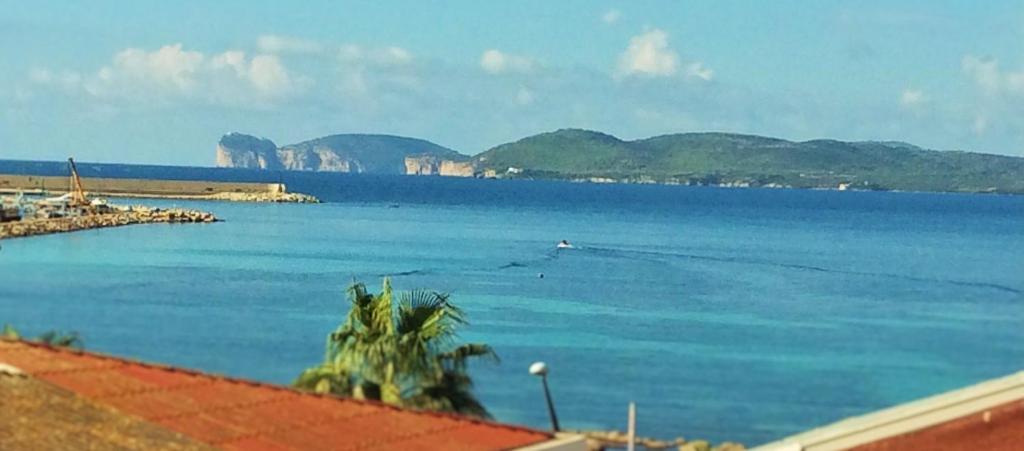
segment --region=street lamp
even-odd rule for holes
[[[546,378],[548,371],[547,365],[543,362],[534,362],[529,368],[530,374],[541,377],[543,387],[549,413],[554,431],[556,432],[560,431],[560,429],[557,417],[551,397]]]

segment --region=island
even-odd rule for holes
[[[492,147],[472,156],[420,139],[388,135],[338,134],[278,148],[271,140],[237,133],[226,134],[217,146],[217,166],[255,169],[317,171],[525,179],[548,179],[600,183],[648,183],[732,187],[795,188],[850,190],[884,190],[1023,194],[1024,190],[1024,158],[971,152],[930,150],[900,141],[844,141],[829,139],[795,141],[754,135],[707,132],[671,134],[627,141],[605,133],[579,129],[560,129]]]

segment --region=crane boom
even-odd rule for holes
[[[70,190],[72,203],[81,206],[86,206],[88,204],[78,171],[73,159],[69,157],[68,162],[69,162],[71,183]]]

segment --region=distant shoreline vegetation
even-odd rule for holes
[[[489,150],[473,158],[492,170],[495,177],[551,179],[605,183],[649,183],[706,186],[856,190],[1024,194],[1024,158],[956,151],[935,151],[900,142],[815,140],[800,142],[758,136],[721,133],[690,133],[667,135],[631,141],[623,141],[613,136],[586,130],[565,129],[533,136]]]
[[[471,157],[425,140],[386,135],[340,134],[278,148],[272,141],[236,133],[225,135],[216,147],[219,167],[273,170],[458,176],[462,177],[557,180],[602,183],[639,183],[702,186],[982,193],[1024,194],[1024,158],[958,151],[935,151],[900,142],[817,140],[798,142],[761,136],[724,133],[680,133],[628,141],[600,132],[576,129],[563,129],[500,145]]]
[[[868,191],[900,191],[892,189],[888,189],[881,185],[865,181],[859,183],[846,181],[850,179],[829,174],[800,174],[787,176],[777,175],[686,174],[662,176],[627,174],[600,174],[596,175],[563,173],[544,171],[523,170],[515,172],[502,174],[496,174],[494,178],[530,180],[555,180],[572,182],[593,183],[651,184],[666,185],[699,186],[731,188],[819,189],[853,190]]]
[[[497,146],[471,157],[423,140],[386,135],[342,134],[280,147],[269,140],[236,133],[226,134],[216,146],[217,167],[197,167],[79,163],[84,177],[199,180],[214,177],[217,181],[250,182],[280,182],[284,173],[348,173],[551,180],[577,182],[682,185],[745,188],[779,188],[875,191],[1024,194],[1024,157],[953,151],[928,150],[903,142],[817,140],[798,142],[759,136],[722,133],[682,133],[628,141],[590,130],[562,129]],[[65,163],[56,162],[0,160],[0,172],[27,175],[66,175]]]

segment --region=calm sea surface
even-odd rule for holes
[[[450,292],[472,321],[461,338],[493,344],[502,359],[499,364],[482,363],[472,367],[479,395],[498,420],[542,427],[548,424],[540,384],[526,369],[536,359],[549,363],[552,393],[564,427],[624,429],[628,401],[638,402],[639,434],[759,443],[839,419],[1024,369],[1024,197],[697,188],[330,174],[263,173],[258,176],[331,201],[321,205],[270,205],[168,201],[146,203],[210,209],[227,222],[208,225],[145,225],[3,241],[0,253],[0,323],[11,323],[30,336],[48,329],[76,330],[88,349],[284,384],[322,357],[324,337],[347,312],[343,289],[354,279],[378,288],[381,276],[391,274],[398,289],[427,288]],[[254,173],[198,169],[85,167],[86,175],[243,179]],[[579,248],[556,253],[554,243],[570,239]]]

